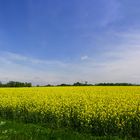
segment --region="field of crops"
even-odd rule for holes
[[[94,135],[120,135],[135,136],[140,137],[140,87],[130,86],[132,87],[102,87],[98,86],[88,87],[48,87],[44,88],[40,87],[28,88],[0,88],[0,117],[8,119],[13,119],[26,122],[35,123],[39,123],[45,125],[51,125],[51,127],[66,127],[74,129],[81,132],[87,133],[91,133]]]

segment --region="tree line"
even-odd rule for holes
[[[86,81],[84,82],[76,82],[72,84],[68,84],[64,83],[56,85],[50,85],[52,84],[45,85],[41,86],[43,85],[35,85],[38,87],[43,87],[58,86],[140,86],[139,84],[125,83],[101,83],[91,84]],[[12,81],[8,81],[10,82],[4,83],[0,82],[0,87],[32,87],[32,83],[24,82]]]
[[[91,84],[86,81],[84,83],[80,82],[76,82],[72,84],[65,84],[65,83],[57,85],[56,86],[140,86],[139,84],[125,83],[101,83]],[[53,86],[55,85],[53,85],[48,84],[48,85],[45,86]]]
[[[4,83],[0,82],[0,87],[32,87],[32,84],[27,82],[23,82],[13,81],[8,81],[10,82]]]
[[[99,83],[94,85],[98,86],[136,86],[138,84],[126,83]]]

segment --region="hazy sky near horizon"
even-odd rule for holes
[[[69,83],[79,81],[89,81],[90,83],[107,82],[125,82],[140,83],[140,7],[140,0],[61,0],[6,0],[7,1],[1,0],[0,3],[0,81],[5,82],[11,80],[32,82],[34,84],[46,84],[50,83],[52,84],[65,83],[63,82]]]

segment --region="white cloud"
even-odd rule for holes
[[[89,57],[86,55],[85,55],[81,57],[81,60],[87,60]]]

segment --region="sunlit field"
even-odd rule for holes
[[[0,88],[0,117],[2,118],[16,120],[28,123],[41,124],[48,126],[48,125],[55,128],[71,128],[77,131],[84,133],[88,133],[99,136],[106,135],[110,135],[133,136],[140,137],[140,87],[136,86],[126,87],[116,86],[112,87],[91,86],[83,87],[49,87],[41,88],[43,87],[25,88]]]

